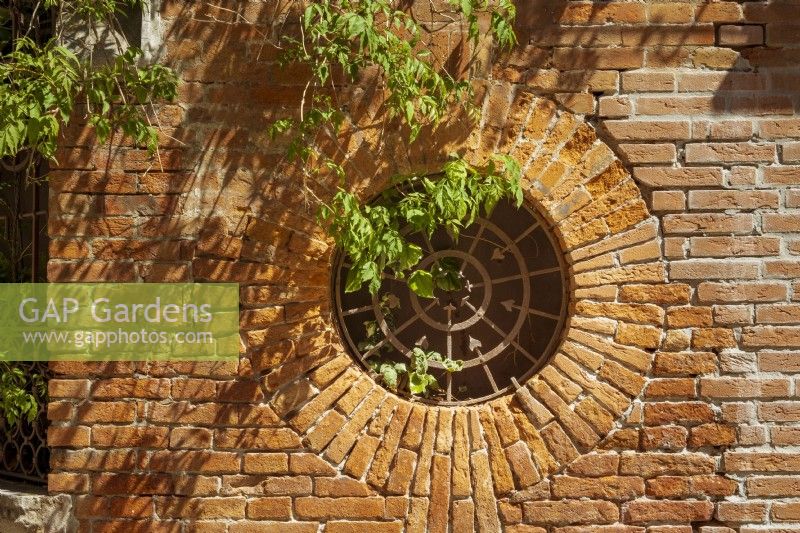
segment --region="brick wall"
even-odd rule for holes
[[[456,116],[449,127],[412,148],[371,134],[373,93],[368,82],[350,91],[349,169],[364,188],[376,188],[398,168],[431,169],[453,147],[476,159],[497,148],[525,163],[528,197],[551,221],[572,265],[572,316],[564,344],[550,365],[513,396],[476,409],[421,408],[386,395],[343,354],[329,316],[330,249],[303,205],[297,172],[279,165],[281,147],[266,143],[265,123],[290,112],[299,101],[304,72],[276,65],[276,51],[261,42],[276,18],[272,2],[227,2],[220,7],[202,3],[163,1],[165,55],[182,75],[179,102],[158,111],[165,129],[158,161],[122,142],[96,147],[89,133],[75,127],[52,180],[49,279],[143,281],[231,280],[241,283],[243,351],[240,363],[53,363],[59,378],[50,382],[51,491],[73,494],[82,531],[425,531],[464,531],[708,533],[800,531],[800,400],[796,399],[800,366],[800,238],[800,117],[796,116],[800,67],[793,2],[536,2],[519,5],[519,49],[484,63],[484,119],[474,128]],[[439,34],[436,40],[444,54],[458,45],[457,35]],[[418,17],[431,17],[427,2],[419,2]]]

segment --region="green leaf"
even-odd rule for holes
[[[356,268],[351,268],[348,272],[346,277],[345,286],[345,292],[354,292],[359,290],[363,284],[363,281],[360,275],[360,270]]]
[[[460,3],[461,10],[464,16],[468,18],[471,16],[472,12],[472,4],[471,0],[461,0]]]
[[[441,362],[447,372],[454,372],[461,371],[464,365],[464,361],[460,360],[455,360],[448,358],[444,358]]]
[[[425,395],[429,393],[429,391],[434,390],[438,388],[438,383],[435,377],[429,374],[421,374],[414,372],[409,373],[409,391],[415,395]]]
[[[388,387],[392,389],[396,389],[398,384],[398,374],[397,370],[393,365],[387,364],[382,364],[380,367],[380,373],[382,378],[384,382]]]
[[[423,374],[427,373],[428,368],[428,364],[429,354],[419,347],[413,347],[411,354],[411,358],[412,370],[418,373]]]
[[[461,289],[463,285],[460,272],[461,266],[460,261],[452,257],[443,257],[434,263],[431,269],[431,274],[434,280],[435,286],[446,291],[456,291]]]
[[[377,373],[381,381],[390,389],[395,390],[398,388],[400,377],[408,373],[407,366],[403,363],[397,363],[389,361],[379,360],[372,360],[369,364],[373,371]]]
[[[398,258],[398,265],[401,270],[408,270],[417,264],[421,260],[423,253],[421,247],[412,243],[407,243],[402,248]]]
[[[268,128],[268,133],[271,139],[273,140],[279,136],[280,134],[284,133],[294,127],[296,125],[292,119],[285,118],[274,121]]]
[[[433,293],[434,286],[433,277],[430,272],[423,270],[416,270],[408,277],[408,286],[416,295],[428,298],[433,298],[434,294]]]

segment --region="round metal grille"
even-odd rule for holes
[[[487,400],[512,390],[541,367],[555,349],[564,325],[567,307],[566,267],[558,245],[542,218],[526,205],[518,209],[507,202],[500,202],[489,219],[479,218],[454,241],[443,229],[434,233],[429,240],[417,234],[407,237],[423,248],[425,254],[418,268],[427,268],[443,260],[457,267],[461,289],[448,291],[437,288],[432,299],[417,296],[401,281],[386,272],[379,292],[372,296],[365,287],[354,293],[344,293],[344,286],[349,264],[341,254],[335,262],[334,294],[338,324],[353,356],[367,369],[370,358],[408,363],[410,352],[416,345],[465,362],[463,370],[449,374],[439,363],[431,363],[431,372],[437,379],[441,390],[422,401],[446,405],[468,404]]]

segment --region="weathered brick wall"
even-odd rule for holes
[[[453,147],[476,159],[497,148],[525,162],[529,197],[552,222],[572,265],[573,302],[567,340],[549,366],[516,395],[477,409],[421,408],[385,395],[341,351],[329,315],[329,249],[302,201],[297,172],[277,168],[282,148],[268,144],[264,125],[298,105],[304,72],[275,64],[276,51],[261,41],[275,19],[273,2],[225,2],[220,8],[200,3],[163,2],[166,56],[182,75],[179,103],[159,110],[164,134],[159,162],[125,143],[98,147],[80,127],[71,132],[52,182],[50,280],[229,280],[241,282],[243,351],[239,364],[55,363],[50,406],[52,459],[51,490],[73,494],[82,531],[320,531],[425,531],[494,531],[753,532],[800,532],[800,402],[796,398],[800,368],[800,259],[800,165],[800,117],[796,116],[800,70],[793,2],[552,2],[519,4],[521,46],[512,54],[486,63],[484,120],[474,129],[455,116],[450,127],[408,151],[397,139],[379,140],[370,127],[372,95],[367,84],[350,92],[349,168],[364,188],[376,188],[397,168],[432,168]],[[459,42],[443,33],[436,39],[445,53]],[[418,15],[430,17],[426,2],[420,2]]]

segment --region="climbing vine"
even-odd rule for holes
[[[331,173],[339,178],[339,188],[330,203],[316,196],[311,186],[306,188],[318,203],[320,220],[331,237],[352,262],[345,289],[353,292],[366,284],[373,294],[379,289],[383,272],[388,269],[401,279],[423,258],[421,249],[409,241],[410,233],[401,231],[404,226],[430,235],[436,227],[444,227],[456,239],[461,228],[471,224],[482,208],[487,216],[499,199],[508,198],[520,203],[519,168],[512,158],[495,155],[485,168],[476,168],[456,156],[443,167],[439,180],[422,176],[396,177],[396,188],[384,193],[379,202],[365,207],[349,189],[345,169],[320,148],[320,136],[336,144],[345,113],[337,95],[344,85],[355,84],[366,70],[377,71],[384,91],[382,103],[387,121],[393,119],[407,130],[409,144],[414,142],[423,129],[436,127],[454,106],[465,107],[473,119],[478,117],[469,70],[481,49],[493,44],[506,49],[517,43],[512,25],[517,11],[511,0],[449,0],[449,21],[435,31],[446,31],[451,24],[458,28],[472,48],[468,63],[460,77],[439,64],[429,49],[431,32],[424,29],[410,9],[402,9],[403,4],[393,0],[317,0],[307,4],[299,19],[300,36],[280,35],[272,43],[282,50],[281,62],[306,65],[311,75],[304,88],[297,117],[279,119],[270,125],[271,136],[287,136],[287,157],[301,162],[304,179]],[[410,289],[429,298],[438,279],[440,288],[448,277],[444,265],[437,263],[432,271],[414,270],[407,277]],[[482,35],[479,22],[487,20],[489,32]]]
[[[73,119],[82,118],[94,129],[99,141],[104,142],[113,131],[120,131],[138,145],[145,146],[153,152],[157,152],[158,128],[153,102],[174,100],[178,79],[170,69],[161,65],[140,65],[141,50],[125,42],[117,18],[123,7],[142,6],[143,0],[30,0],[12,3],[12,7],[0,9],[0,46],[4,51],[0,64],[0,157],[27,157],[30,169],[34,168],[38,157],[54,161],[59,134]],[[64,44],[63,34],[67,25],[62,21],[69,21],[69,28],[80,27],[96,34],[101,26],[114,37],[111,43],[115,50],[114,58],[106,62],[95,58],[92,49],[77,50]],[[51,32],[46,38],[34,39],[31,35],[44,24],[51,26]]]
[[[283,51],[282,63],[300,63],[308,66],[312,75],[304,88],[299,117],[281,119],[272,125],[272,133],[290,133],[289,153],[307,162],[312,156],[323,156],[314,146],[314,138],[321,125],[330,126],[334,135],[342,118],[341,105],[335,97],[338,87],[334,76],[341,72],[348,83],[355,83],[366,69],[376,68],[387,93],[383,103],[388,118],[401,117],[408,128],[410,141],[415,140],[423,127],[437,125],[453,105],[466,105],[475,117],[476,110],[469,76],[459,78],[442,66],[438,68],[422,26],[409,10],[400,9],[400,2],[389,0],[316,0],[308,4],[300,19],[301,36],[281,35],[273,43]],[[515,5],[509,0],[449,0],[452,13],[451,23],[466,27],[466,37],[474,52],[467,64],[472,64],[485,40],[495,39],[498,46],[508,48],[517,43],[512,24],[516,14]],[[489,17],[489,34],[482,37],[479,26],[479,19]],[[445,25],[436,31],[446,30]]]
[[[408,288],[421,297],[432,298],[436,289],[451,291],[461,288],[460,265],[448,260],[435,261],[428,270],[417,268],[424,255],[421,247],[411,241],[416,234],[429,238],[437,228],[444,228],[454,239],[482,213],[487,217],[500,199],[509,199],[521,205],[520,168],[514,159],[497,154],[481,169],[454,155],[437,176],[397,176],[392,187],[371,203],[364,205],[349,188],[345,168],[318,146],[330,142],[342,152],[337,136],[346,115],[337,97],[341,85],[356,84],[365,72],[377,72],[383,94],[381,114],[407,133],[408,143],[414,143],[424,128],[435,128],[455,105],[463,107],[474,121],[478,115],[471,79],[471,68],[483,47],[511,48],[517,41],[512,27],[516,11],[511,0],[449,0],[449,11],[439,32],[451,24],[458,28],[471,48],[468,66],[459,74],[448,71],[429,50],[431,32],[416,20],[413,10],[394,0],[316,0],[307,4],[299,19],[299,35],[282,35],[274,44],[283,51],[282,62],[307,65],[311,75],[303,90],[300,107],[296,116],[280,119],[270,126],[271,137],[285,136],[288,158],[301,162],[304,184],[315,177],[332,175],[338,178],[338,189],[329,203],[315,195],[313,186],[305,188],[318,204],[320,221],[349,264],[344,290],[351,293],[366,286],[371,294],[377,294],[385,277],[406,281]],[[437,380],[429,371],[429,362],[438,362],[449,372],[460,371],[464,363],[419,346],[413,347],[407,364],[373,356],[369,365],[390,389],[405,388],[411,395],[428,395],[438,388]],[[377,346],[383,333],[375,322],[365,324],[367,335]],[[481,21],[489,31],[481,33]]]
[[[388,269],[396,279],[407,279],[409,288],[420,296],[431,298],[435,287],[445,290],[456,290],[461,287],[459,279],[452,274],[461,266],[442,261],[436,262],[430,271],[414,269],[423,257],[422,248],[409,239],[416,233],[429,239],[437,228],[444,227],[455,240],[463,228],[469,226],[482,212],[488,215],[502,198],[513,198],[517,206],[522,205],[522,191],[519,183],[520,169],[516,160],[508,156],[496,155],[485,168],[477,168],[457,157],[445,164],[440,177],[411,176],[398,178],[396,187],[386,190],[375,202],[363,206],[353,194],[340,188],[330,204],[322,204],[320,217],[337,245],[350,262],[344,291],[354,292],[366,284],[373,295],[379,290],[384,272]]]

